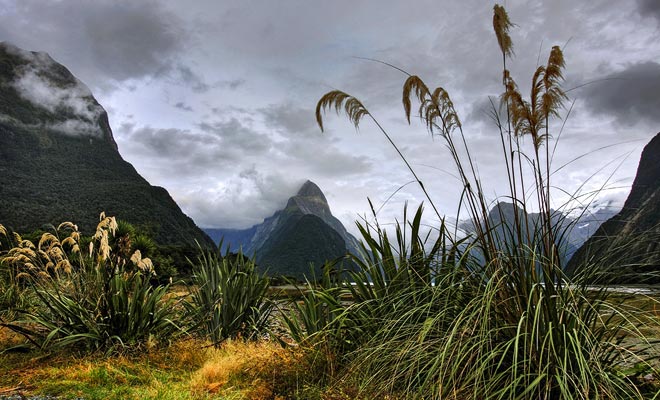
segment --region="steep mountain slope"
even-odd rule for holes
[[[317,185],[310,181],[306,181],[297,194],[289,199],[285,208],[276,212],[262,223],[245,230],[237,230],[209,229],[205,231],[217,241],[223,238],[223,247],[230,243],[232,252],[242,248],[246,255],[256,255],[258,264],[272,275],[284,275],[299,278],[309,274],[311,262],[318,267],[326,261],[345,255],[349,251],[357,253],[358,242],[332,214],[324,194]]]
[[[24,51],[6,43],[0,43],[0,223],[19,232],[33,231],[45,225],[69,221],[76,222],[84,233],[92,233],[101,211],[127,221],[150,232],[160,244],[194,246],[195,239],[205,246],[213,246],[212,241],[186,216],[163,188],[152,186],[136,172],[132,165],[122,159],[112,134],[107,114],[84,84],[46,54]]]
[[[614,282],[625,283],[660,282],[660,220],[660,132],[644,148],[630,193],[622,209],[618,214],[601,225],[592,237],[578,250],[570,261],[568,268],[571,273],[579,273],[587,266],[593,267],[603,274],[603,278]]]

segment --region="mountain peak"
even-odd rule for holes
[[[16,125],[33,127],[38,124],[41,131],[73,137],[86,137],[105,140],[117,151],[117,147],[107,120],[107,113],[96,100],[87,86],[73,75],[67,68],[57,62],[45,52],[34,52],[21,49],[7,42],[0,42],[0,96],[13,101],[0,104],[0,116]]]
[[[658,271],[660,271],[660,246],[658,246],[660,234],[660,132],[645,147],[642,152],[634,181],[629,195],[619,213],[602,224],[594,234],[575,254],[568,264],[568,273],[575,273],[585,266],[600,268],[598,271],[601,275],[618,283],[658,283]]]
[[[323,193],[319,187],[313,181],[307,180],[302,186],[299,190],[296,196],[305,197],[316,197],[321,199],[327,203],[327,201]]]
[[[316,184],[309,180],[307,180],[299,190],[297,194],[289,199],[286,208],[297,208],[304,214],[327,215],[331,215],[331,214],[327,200],[321,189]]]
[[[133,166],[122,158],[113,139],[107,114],[87,86],[45,52],[31,52],[2,41],[0,45],[0,186],[0,222],[18,232],[31,232],[47,223],[56,225],[63,221],[75,221],[83,233],[94,232],[101,211],[139,226],[148,227],[159,244],[194,248],[197,242],[208,248],[213,248],[213,243],[181,210],[165,189],[151,185],[139,175]]]

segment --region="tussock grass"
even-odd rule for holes
[[[285,398],[296,391],[297,378],[305,371],[300,366],[304,364],[301,352],[297,352],[285,349],[273,342],[263,341],[255,342],[233,341],[226,341],[219,349],[207,350],[208,358],[204,364],[193,376],[191,385],[193,392],[217,393],[221,395],[225,392],[240,393],[241,398],[252,399],[262,399]]]
[[[564,61],[561,47],[553,46],[545,64],[537,67],[532,75],[530,98],[523,97],[507,66],[514,53],[510,30],[513,26],[503,7],[494,6],[493,25],[502,56],[502,92],[499,107],[493,102],[492,116],[502,145],[501,160],[508,185],[506,200],[522,211],[514,210],[512,220],[504,219],[501,207],[499,220],[491,218],[489,206],[494,200],[486,198],[465,131],[449,94],[443,87],[431,88],[418,76],[408,74],[402,89],[403,111],[410,124],[414,102],[419,105],[416,113],[431,136],[439,137],[445,144],[463,187],[458,217],[467,214],[475,229],[460,240],[447,230],[429,192],[385,129],[359,99],[336,89],[321,97],[315,110],[319,128],[324,129],[322,114],[327,109],[343,112],[357,128],[367,116],[395,148],[440,220],[439,239],[430,244],[420,230],[422,207],[410,221],[405,212],[402,224],[396,224],[394,241],[378,225],[361,227],[365,260],[347,282],[321,285],[298,312],[312,318],[312,311],[331,309],[333,317],[322,326],[293,336],[303,344],[318,336],[325,339],[320,343],[339,343],[327,357],[340,361],[339,379],[360,384],[361,392],[373,397],[392,395],[424,399],[629,399],[658,398],[660,390],[639,375],[640,369],[658,378],[658,353],[652,350],[653,340],[645,332],[657,332],[660,322],[654,312],[617,303],[606,289],[588,288],[594,269],[587,264],[571,278],[564,273],[561,254],[567,234],[556,222],[558,217],[551,207],[553,154],[551,129],[567,98],[562,88]],[[356,303],[348,305],[331,302],[339,291],[350,291]],[[538,212],[538,218],[530,218],[530,209]],[[635,373],[629,373],[629,365],[635,365]]]
[[[246,400],[299,398],[304,399],[321,399],[325,389],[308,384],[314,371],[310,370],[305,353],[297,349],[285,349],[275,342],[267,341],[247,341],[226,340],[219,348],[209,347],[208,341],[194,340],[179,340],[170,345],[145,350],[141,352],[118,353],[108,356],[98,353],[75,355],[65,352],[54,352],[45,356],[32,353],[0,353],[0,394],[46,394],[64,399],[83,398],[90,400],[101,399],[242,399]],[[347,396],[340,397],[341,391],[337,390],[334,399],[351,399]],[[0,348],[10,343],[0,342]]]

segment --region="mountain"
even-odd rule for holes
[[[193,223],[180,209],[164,188],[152,186],[120,155],[109,124],[107,113],[92,95],[91,91],[68,70],[45,53],[25,51],[2,41],[0,47],[0,223],[18,232],[30,232],[41,228],[46,224],[58,224],[64,221],[73,221],[86,234],[93,234],[101,212],[127,221],[151,234],[159,244],[192,247],[196,241],[206,247],[215,247],[210,238]]]
[[[601,225],[591,238],[578,250],[570,261],[568,267],[569,273],[580,273],[585,266],[591,266],[601,274],[604,279],[618,283],[660,283],[660,132],[643,149],[635,178],[629,195],[621,211]]]
[[[246,255],[256,255],[257,263],[272,275],[281,275],[302,278],[310,272],[310,262],[318,268],[327,260],[331,260],[344,255],[348,252],[356,253],[359,245],[357,240],[348,232],[339,220],[332,215],[326,197],[317,185],[308,180],[302,186],[296,195],[289,199],[284,209],[277,211],[261,223],[245,230],[213,229],[205,230],[217,242],[223,239],[223,246],[229,245],[232,252],[242,248]]]
[[[566,265],[576,251],[596,230],[601,224],[616,213],[616,209],[610,201],[601,202],[595,201],[586,207],[574,209],[569,215],[552,209],[552,221],[559,239],[559,249],[562,260],[562,265]],[[490,224],[494,229],[496,237],[503,241],[513,240],[507,228],[514,225],[516,212],[520,221],[526,221],[530,224],[529,228],[530,232],[534,232],[534,227],[539,225],[541,216],[537,213],[531,213],[525,218],[523,209],[507,202],[498,202],[489,212],[488,216]],[[467,232],[475,232],[474,222],[470,220],[460,222],[458,227]]]
[[[208,228],[204,228],[205,233],[212,239],[214,243],[219,245],[222,240],[222,246],[221,250],[225,250],[228,245],[231,252],[236,252],[243,246],[250,242],[256,231],[258,224],[248,229],[238,229]]]

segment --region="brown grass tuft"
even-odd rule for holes
[[[300,355],[269,341],[252,342],[234,341],[229,340],[219,349],[208,349],[208,359],[204,364],[192,377],[191,387],[194,394],[211,393],[226,394],[239,392],[247,399],[263,399],[284,398],[278,396],[290,393],[295,384],[296,376],[299,372]]]

